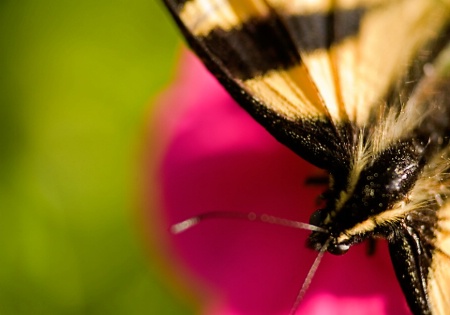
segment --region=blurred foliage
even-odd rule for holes
[[[75,1],[47,0],[2,0],[0,4],[0,66],[2,71],[0,97],[0,314],[189,314],[188,306],[174,298],[162,280],[157,276],[158,271],[145,251],[145,246],[136,221],[138,206],[138,174],[140,148],[152,97],[169,81],[176,48],[177,33],[160,2],[153,0],[79,0]]]

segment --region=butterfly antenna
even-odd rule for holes
[[[329,238],[325,243],[320,250],[311,267],[310,268],[301,288],[291,309],[290,314],[290,315],[294,315],[303,299],[305,294],[308,289],[315,274],[322,259],[324,255],[327,250],[330,240]]]
[[[327,233],[326,230],[317,226],[297,221],[282,218],[270,215],[264,214],[257,214],[253,212],[247,213],[236,212],[220,211],[213,211],[205,213],[194,216],[176,224],[172,225],[171,229],[172,233],[177,234],[185,231],[191,228],[201,222],[206,220],[213,219],[234,219],[259,222],[272,224],[306,230]]]

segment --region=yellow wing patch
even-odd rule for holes
[[[180,18],[193,35],[200,36],[205,36],[214,29],[219,28],[226,31],[240,26],[243,22],[248,20],[253,17],[263,17],[268,15],[269,9],[264,1],[260,0],[251,0],[247,1],[237,0],[196,0],[187,2],[179,14]]]
[[[311,80],[305,65],[300,65],[288,70],[276,71],[274,70],[263,76],[248,80],[243,83],[244,89],[256,97],[269,108],[289,119],[294,120],[307,118],[316,119],[324,115],[327,111],[314,83]]]
[[[436,249],[433,255],[433,262],[429,270],[428,281],[428,289],[431,307],[435,315],[447,315],[450,309],[450,204],[447,204],[438,211],[438,223],[435,231],[436,235],[435,244]]]

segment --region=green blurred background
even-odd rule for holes
[[[152,99],[170,80],[178,43],[176,31],[162,5],[157,0],[88,0],[66,1],[61,0],[19,1],[1,0],[0,5],[0,61],[1,65],[0,156],[0,314],[192,314],[187,304],[176,298],[162,278],[156,264],[147,252],[137,220],[139,208],[139,156]]]

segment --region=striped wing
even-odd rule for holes
[[[305,159],[320,167],[327,169],[348,169],[354,149],[353,139],[356,128],[370,125],[370,116],[378,114],[379,109],[391,95],[397,102],[399,91],[406,95],[412,91],[422,71],[413,71],[407,87],[394,85],[413,66],[417,69],[434,58],[441,47],[430,43],[429,38],[437,38],[444,31],[449,15],[450,0],[285,0],[165,0],[167,4],[192,47],[231,94],[247,111],[279,140]],[[424,46],[431,46],[426,55],[421,57],[421,64],[412,64]]]
[[[449,17],[449,1],[447,3],[430,0],[383,0],[289,1],[271,0],[279,13],[283,17],[300,53],[302,62],[305,64],[323,99],[327,109],[335,121],[349,120],[362,127],[367,124],[372,108],[380,105],[411,64],[412,59],[417,60],[419,51],[423,54],[423,46],[442,31]],[[429,62],[442,47],[433,47],[433,53],[423,56],[422,63]],[[415,71],[415,77],[408,80],[417,82],[423,73]]]

